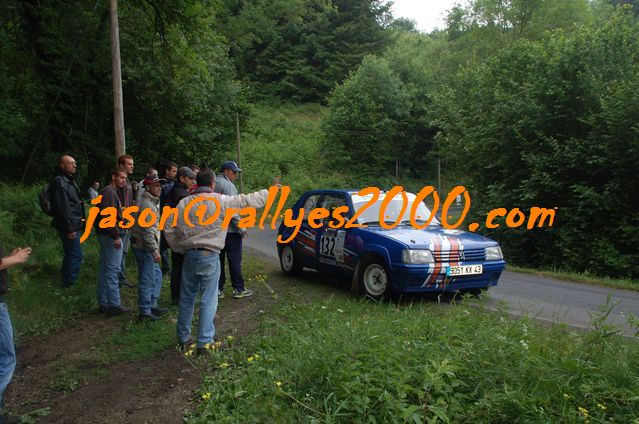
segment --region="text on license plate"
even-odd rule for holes
[[[464,265],[460,266],[450,266],[446,267],[446,276],[456,276],[475,275],[482,274],[483,270],[483,265]]]

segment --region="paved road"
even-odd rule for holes
[[[618,302],[609,317],[609,322],[621,325],[625,335],[634,335],[633,328],[627,324],[624,314],[631,312],[639,316],[639,292],[615,289],[506,271],[502,275],[497,286],[490,289],[490,305],[497,306],[500,301],[506,301],[511,313],[517,315],[526,314],[546,322],[561,322],[573,327],[586,329],[591,327],[591,314],[596,313],[601,306],[605,304],[609,295],[612,302]],[[275,246],[276,232],[269,229],[260,230],[252,229],[246,241],[246,246],[258,252],[276,264],[279,263]]]

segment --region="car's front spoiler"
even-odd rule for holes
[[[392,275],[392,279],[393,287],[398,291],[409,293],[434,292],[462,290],[466,289],[483,288],[496,285],[502,272],[507,264],[503,261],[463,262],[459,265],[483,264],[483,273],[479,275],[446,278],[445,266],[440,267],[439,273],[435,276],[431,275],[434,266],[422,265],[393,264]]]

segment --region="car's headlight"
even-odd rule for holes
[[[486,260],[501,260],[503,259],[503,255],[501,250],[499,246],[496,246],[492,247],[487,247],[485,250],[486,256]]]
[[[426,249],[421,250],[403,250],[403,262],[409,264],[423,264],[434,263],[434,258],[431,251]]]

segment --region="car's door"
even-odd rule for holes
[[[328,272],[340,272],[346,268],[345,247],[347,232],[344,228],[336,229],[330,228],[331,216],[323,220],[321,227],[316,230],[316,255],[319,269]],[[332,193],[323,195],[318,206],[332,212],[336,207],[347,206],[345,194],[339,193]]]
[[[298,253],[298,257],[304,266],[311,268],[318,269],[318,264],[316,250],[316,236],[317,230],[309,226],[308,221],[308,213],[312,210],[316,208],[321,198],[321,193],[315,193],[310,195],[304,202],[303,206],[304,212],[304,217],[298,234],[295,239],[295,249]]]

